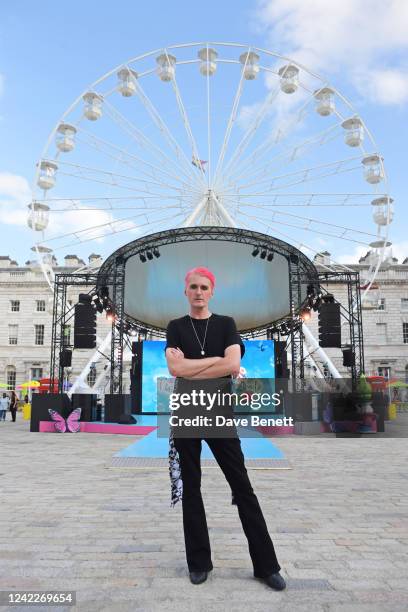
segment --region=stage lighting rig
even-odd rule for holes
[[[147,251],[146,254],[149,261],[153,260],[153,253],[151,251]]]
[[[260,250],[258,247],[255,247],[252,252],[252,256],[255,257],[259,254]]]
[[[146,260],[146,255],[144,253],[140,253],[139,256],[140,260],[142,263],[146,263],[147,259]]]
[[[92,297],[92,303],[97,312],[102,313],[104,309],[104,308],[103,304],[98,295],[99,294],[94,294]]]
[[[153,251],[153,255],[157,258],[159,258],[161,255],[158,249],[156,248],[154,248]]]
[[[270,262],[274,259],[274,254],[273,252],[269,252],[267,256],[267,261]]]
[[[267,254],[267,250],[264,248],[263,248],[260,255],[260,258],[264,260],[265,259]]]

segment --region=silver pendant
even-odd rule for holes
[[[201,350],[201,355],[205,355],[205,351],[203,350]]]

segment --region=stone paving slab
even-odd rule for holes
[[[191,586],[185,564],[181,507],[170,508],[168,466],[144,466],[140,469],[111,468],[113,455],[136,440],[134,436],[91,434],[63,435],[31,432],[19,414],[17,422],[0,423],[0,590],[77,590],[77,606],[40,607],[35,610],[128,611],[213,611],[352,612],[405,610],[408,599],[408,545],[407,446],[404,439],[303,437],[274,438],[274,443],[284,452],[291,469],[253,469],[247,465],[251,481],[260,501],[288,587],[284,592],[274,592],[252,576],[252,567],[236,507],[230,504],[230,490],[219,469],[203,467],[202,487],[213,551],[214,570],[205,585]],[[9,610],[29,610],[23,605]]]

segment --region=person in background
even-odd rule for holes
[[[13,422],[16,422],[16,416],[18,404],[18,400],[15,391],[12,391],[11,394],[10,406],[10,410]]]
[[[10,400],[6,393],[3,393],[3,395],[0,399],[0,421],[5,421],[6,419],[6,413],[10,405]]]
[[[25,395],[24,399],[24,403],[22,408],[23,418],[25,420],[30,420],[31,416],[31,404],[29,400],[29,396],[27,395]]]

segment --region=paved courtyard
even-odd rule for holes
[[[181,507],[170,509],[168,471],[164,469],[111,468],[112,455],[136,440],[133,436],[92,434],[62,435],[31,432],[19,413],[17,423],[0,423],[0,590],[76,590],[76,607],[35,608],[51,610],[118,611],[270,611],[406,611],[408,596],[408,553],[407,438],[366,437],[358,439],[287,437],[274,441],[287,457],[292,470],[250,470],[249,474],[265,515],[287,585],[285,592],[275,592],[253,578],[251,563],[236,507],[230,505],[230,491],[219,469],[204,468],[202,485],[213,549],[214,570],[205,584],[191,586],[185,565]],[[10,606],[10,610],[33,608]]]

